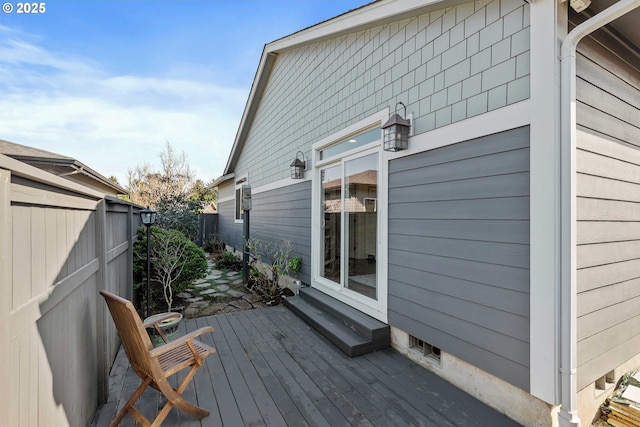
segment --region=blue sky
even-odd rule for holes
[[[35,147],[73,157],[106,176],[115,175],[123,186],[127,184],[127,170],[143,163],[159,170],[159,154],[167,141],[179,152],[184,151],[195,176],[206,181],[219,177],[223,172],[264,45],[272,41],[365,4],[367,0],[108,0],[55,0],[45,2],[46,12],[36,15],[15,13],[17,2],[11,1],[15,11],[0,14],[0,139]]]

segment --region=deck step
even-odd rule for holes
[[[285,305],[293,312],[303,319],[321,334],[334,344],[350,357],[358,356],[389,347],[390,343],[390,330],[389,326],[313,288],[302,287],[299,296],[290,297],[285,300]]]

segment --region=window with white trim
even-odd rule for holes
[[[241,207],[242,189],[242,185],[248,184],[248,178],[246,175],[236,180],[235,185],[235,223],[243,223],[243,211]]]

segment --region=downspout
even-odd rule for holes
[[[561,46],[561,74],[560,78],[561,92],[560,108],[561,122],[561,215],[561,321],[560,342],[560,426],[581,426],[577,411],[577,325],[576,242],[576,107],[576,52],[578,43],[586,36],[621,16],[640,6],[640,0],[622,0],[574,28],[564,39]]]

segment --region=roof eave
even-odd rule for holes
[[[257,110],[259,102],[264,92],[269,77],[277,56],[274,52],[268,52],[265,46],[256,75],[254,79],[250,93],[238,129],[230,155],[224,170],[224,176],[232,172],[240,152],[241,142],[245,139]]]
[[[110,180],[91,168],[79,161],[71,158],[49,158],[26,156],[9,156],[25,163],[32,164],[50,165],[54,167],[64,167],[72,169],[78,173],[81,173],[91,178],[95,181],[113,190],[118,194],[127,194],[127,190]]]
[[[222,176],[215,180],[211,185],[211,187],[216,187],[218,186],[222,183],[227,181],[235,177],[235,175],[234,173],[230,173]]]

